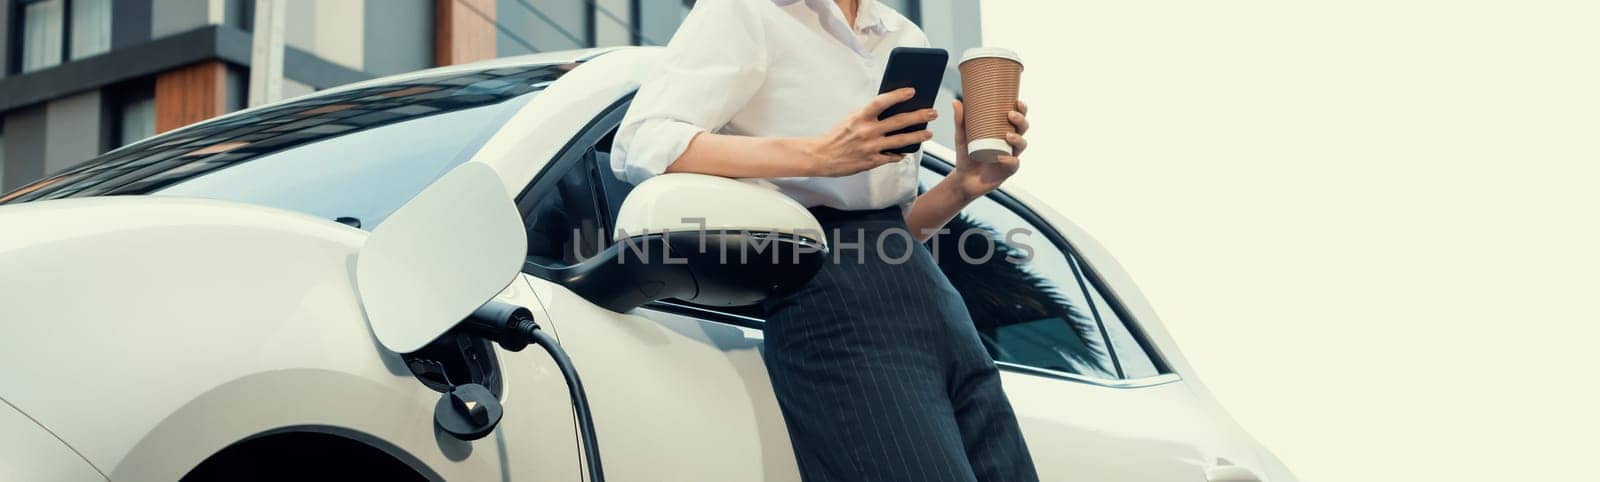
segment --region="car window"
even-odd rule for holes
[[[971,203],[929,243],[939,265],[964,300],[985,346],[996,361],[1101,378],[1119,378],[1104,333],[1094,316],[1084,285],[1080,283],[1067,254],[1053,244],[1042,231],[994,200],[984,196]],[[923,168],[920,181],[926,187],[934,185],[943,176]]]
[[[1005,336],[1004,320],[1026,318],[1036,313],[1036,308],[1026,303],[993,303],[989,307],[974,306],[980,297],[972,294],[990,292],[1000,297],[999,290],[984,283],[1009,283],[1021,287],[1019,280],[1007,279],[1016,276],[993,268],[988,276],[976,277],[957,273],[972,268],[961,262],[951,263],[948,256],[941,256],[940,264],[967,302],[981,333],[991,329],[993,338],[985,340],[996,360],[1093,376],[1138,379],[1160,375],[1164,370],[1133,322],[1105,294],[1081,259],[1068,248],[1055,242],[1060,236],[1050,228],[1030,222],[1011,207],[998,201],[1003,195],[994,194],[974,201],[951,224],[947,239],[966,227],[975,225],[1010,245],[1027,245],[1032,259],[1017,266],[1033,276],[1030,287],[1021,289],[1030,298],[1042,298],[1035,290],[1050,287],[1072,322],[1070,331],[1055,323],[1023,322],[1024,329],[1010,328],[1014,336]],[[925,168],[919,174],[923,187],[932,186],[943,177],[938,172]],[[985,326],[988,317],[995,317],[1002,326],[991,328]],[[1040,355],[1045,351],[1055,351],[1057,356]],[[970,256],[982,255],[975,248]],[[1013,292],[1013,298],[1024,296]]]
[[[471,157],[508,117],[546,85],[569,70],[570,66],[542,65],[442,74],[312,97],[212,121],[115,151],[0,198],[0,203],[75,197],[136,194],[195,197],[250,203],[301,212],[370,229],[444,173]]]
[[[623,201],[634,185],[617,177],[611,168],[611,143],[615,136],[616,129],[612,129],[595,147],[595,153],[591,163],[594,167],[595,178],[601,193],[602,202],[607,209],[604,209],[607,221],[606,227],[612,227]],[[609,241],[610,232],[606,233]]]
[[[527,232],[529,261],[548,267],[567,266],[597,255],[609,245],[608,217],[603,214],[599,191],[594,180],[597,152],[591,147],[582,153],[582,161],[562,166],[563,171],[544,174],[558,176],[552,190],[542,194],[524,216],[524,222]]]

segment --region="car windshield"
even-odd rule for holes
[[[122,195],[181,196],[233,201],[298,211],[370,230],[429,184],[476,153],[501,124],[553,80],[574,68],[571,64],[514,67],[445,74],[315,96],[212,121],[114,151],[0,197],[0,204],[64,198]]]

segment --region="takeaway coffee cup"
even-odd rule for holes
[[[1008,113],[1015,110],[1021,74],[1023,67],[1019,56],[1011,50],[991,47],[981,47],[966,50],[959,65],[962,81],[965,120],[969,156],[974,160],[992,162],[997,156],[1013,154],[1011,146],[1005,140],[1006,134],[1014,132],[1014,126],[1008,121]]]

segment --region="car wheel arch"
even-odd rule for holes
[[[422,461],[397,446],[359,431],[337,426],[305,425],[287,427],[259,432],[224,447],[206,458],[184,475],[182,480],[191,481],[226,480],[272,480],[295,475],[325,477],[357,476],[375,480],[445,480]],[[283,471],[284,463],[300,462],[304,465]]]
[[[249,441],[284,434],[335,436],[377,449],[431,480],[443,479],[432,468],[456,458],[449,455],[471,453],[454,440],[436,440],[431,419],[417,420],[418,405],[427,405],[436,393],[408,379],[405,384],[388,384],[355,374],[322,369],[299,368],[264,371],[238,378],[199,395],[165,416],[126,452],[125,456],[106,472],[112,480],[176,480],[221,452]],[[411,453],[421,447],[441,449],[430,453]]]

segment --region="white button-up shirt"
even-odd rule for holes
[[[642,84],[620,127],[613,146],[612,169],[632,184],[661,173],[682,154],[694,136],[703,131],[762,137],[812,137],[821,135],[876,96],[891,50],[899,46],[927,47],[927,38],[915,24],[874,0],[862,0],[853,30],[834,0],[699,0],[667,46],[661,70]],[[776,188],[806,206],[826,206],[849,210],[877,209],[896,205],[907,206],[916,196],[919,151],[897,162],[845,177],[794,177],[746,181]]]

